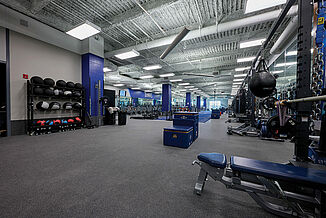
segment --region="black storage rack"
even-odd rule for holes
[[[51,87],[47,85],[41,84],[33,84],[28,79],[27,84],[27,134],[32,135],[45,134],[62,131],[79,129],[85,126],[85,89],[83,88],[81,89],[65,87]],[[58,120],[56,119],[63,120],[72,119],[78,116],[71,117],[63,116],[41,118],[37,118],[35,112],[40,111],[33,106],[38,102],[44,100],[49,101],[53,100],[57,100],[62,101],[66,100],[72,102],[78,102],[82,105],[81,109],[72,109],[73,111],[79,113],[78,117],[82,120],[78,123],[74,122],[75,123],[66,123],[68,124],[61,123],[58,125],[40,125],[36,124],[37,120]],[[34,93],[34,87],[59,89],[65,91],[79,91],[82,95],[77,97],[78,96],[52,95],[53,96],[45,95],[39,95]],[[49,109],[44,111],[45,113],[52,111]],[[58,111],[67,111],[62,108]]]

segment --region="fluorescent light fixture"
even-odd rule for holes
[[[124,84],[115,84],[112,86],[119,87],[124,86]]]
[[[170,82],[179,82],[183,80],[181,79],[173,79],[175,80],[170,80]]]
[[[245,62],[249,62],[254,60],[256,58],[253,56],[251,57],[241,58],[237,59],[237,63]]]
[[[247,2],[245,10],[245,14],[253,12],[258,11],[269,8],[279,5],[285,4],[286,2],[286,0],[272,0],[274,1],[266,0],[247,0]]]
[[[233,76],[237,78],[238,77],[244,77],[248,74],[237,74]]]
[[[235,68],[235,71],[242,71],[250,69],[250,66],[247,67]]]
[[[190,85],[190,83],[181,83],[177,85],[183,86]]]
[[[239,82],[235,82],[235,83],[232,84],[234,85],[241,85],[243,83]]]
[[[183,92],[188,91],[185,89],[181,89],[178,91]]]
[[[285,56],[293,56],[297,55],[297,51],[290,51],[286,53]]]
[[[194,88],[194,86],[187,86],[184,88]]]
[[[258,39],[249,41],[240,42],[240,48],[244,48],[258,46],[262,45],[262,43],[267,39],[263,38],[262,39]]]
[[[161,69],[162,67],[162,66],[158,64],[156,65],[152,65],[144,67],[142,68],[145,70],[152,70]]]
[[[234,85],[233,84],[232,89],[234,88],[238,88],[240,86],[238,85]]]
[[[152,90],[145,90],[145,92],[152,92]]]
[[[279,63],[274,66],[276,67],[281,67],[293,65],[297,64],[297,62],[289,62],[285,63]]]
[[[138,87],[134,87],[130,89],[134,90],[140,90],[140,88]]]
[[[239,82],[244,80],[244,78],[240,79],[234,79],[233,82]]]
[[[101,32],[101,28],[93,24],[88,21],[86,21],[86,22],[76,27],[71,30],[66,32],[67,34],[72,36],[80,40],[82,40],[94,35],[100,32]]]
[[[127,59],[139,56],[141,54],[135,50],[130,50],[132,51],[122,53],[120,54],[115,55],[115,57],[119,58],[120,59]]]
[[[158,75],[161,77],[170,77],[176,75],[173,73],[170,73],[166,74]]]
[[[155,77],[152,75],[143,75],[145,76],[141,76],[138,78],[143,79],[149,79]]]
[[[104,67],[103,70],[103,72],[108,72],[112,71],[110,68],[106,67]]]
[[[278,70],[280,71],[273,71],[270,73],[275,74],[279,74],[285,72],[282,70]]]

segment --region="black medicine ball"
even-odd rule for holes
[[[39,87],[36,87],[33,89],[33,93],[37,95],[42,95],[43,93],[43,89]]]
[[[62,80],[58,80],[56,83],[56,86],[61,87],[66,87],[66,82]]]
[[[38,102],[36,105],[36,108],[40,110],[47,110],[49,108],[49,104],[47,102],[41,101],[42,102]]]
[[[49,78],[45,78],[44,80],[44,84],[49,86],[52,87],[55,85],[55,81],[53,79]]]
[[[63,94],[67,96],[71,96],[72,94],[72,92],[70,91],[64,91],[64,93]]]
[[[84,88],[83,87],[81,83],[76,83],[75,86],[75,88],[80,89]]]
[[[82,104],[78,102],[77,102],[73,104],[73,108],[76,109],[81,109],[82,108]]]
[[[72,103],[70,102],[66,102],[65,104],[64,102],[63,108],[67,110],[71,110],[72,108]]]
[[[59,94],[60,96],[60,90],[59,89],[55,89],[54,91],[54,95],[58,96]]]
[[[50,96],[54,95],[54,91],[51,89],[48,88],[44,90],[44,94]]]
[[[66,85],[68,88],[74,88],[75,86],[76,85],[72,82],[67,82]]]
[[[59,110],[61,108],[61,104],[57,102],[51,102],[49,106],[50,109],[53,110]]]
[[[38,76],[34,76],[30,79],[31,83],[36,84],[44,84],[44,82],[42,78]]]
[[[81,96],[81,93],[77,91],[74,91],[73,94],[74,96],[79,97]]]

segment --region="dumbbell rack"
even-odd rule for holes
[[[79,97],[75,96],[64,96],[62,95],[58,96],[54,95],[50,96],[46,95],[39,95],[34,93],[34,87],[47,88],[53,88],[47,85],[34,84],[27,80],[27,134],[31,135],[46,134],[55,132],[79,129],[85,125],[85,111],[84,113],[85,105],[85,92],[84,88],[82,89],[71,88],[65,87],[65,88],[53,86],[54,89],[63,89],[66,91],[78,91],[82,94]],[[43,100],[50,101],[57,100],[64,100],[78,102],[82,104],[81,109],[78,109],[78,116],[82,121],[79,123],[70,123],[64,124],[62,123],[58,125],[45,125],[41,126],[36,124],[36,121],[42,119],[54,120],[58,119],[62,120],[63,119],[67,120],[73,117],[59,116],[57,117],[37,118],[35,112],[40,111],[33,106],[37,104],[35,102]],[[52,111],[49,109],[44,111],[44,113]],[[72,110],[77,111],[76,108]],[[66,109],[60,109],[62,111]]]

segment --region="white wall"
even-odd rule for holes
[[[30,79],[33,76],[39,76],[43,78],[49,77],[55,80],[62,79],[66,81],[81,82],[81,56],[75,53],[69,51],[32,38],[10,30],[10,81],[11,103],[11,120],[20,120],[27,119],[27,108],[26,103],[27,99],[26,88],[27,81],[21,77],[23,73],[27,73]]]
[[[6,33],[5,28],[0,27],[0,61],[6,61]]]

